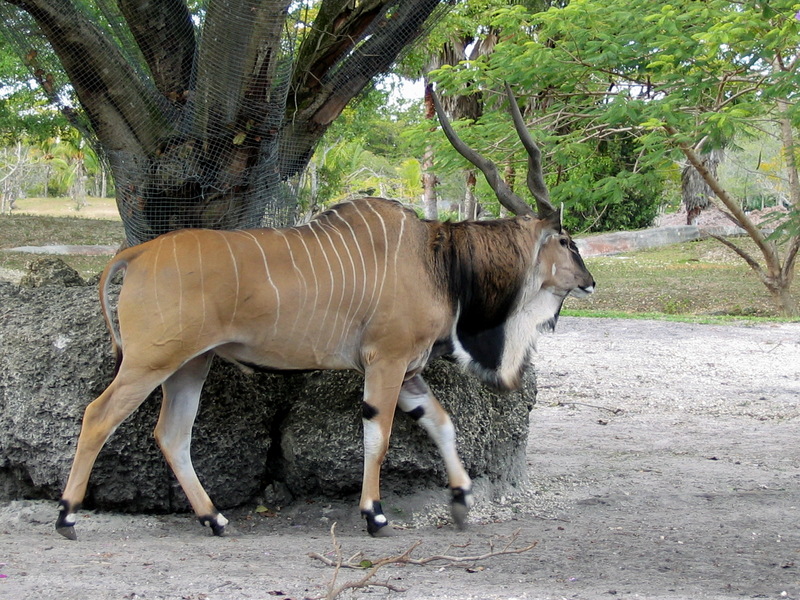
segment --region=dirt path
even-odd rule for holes
[[[353,503],[300,502],[271,518],[242,511],[232,515],[233,531],[225,538],[212,538],[187,515],[149,516],[86,513],[80,518],[78,543],[61,539],[51,529],[56,510],[51,502],[15,502],[0,508],[0,598],[12,600],[162,599],[222,600],[323,597],[334,570],[307,556],[308,552],[331,553],[330,526],[334,520],[345,558],[362,551],[370,560],[399,553],[421,540],[413,556],[483,554],[519,530],[517,547],[536,540],[537,547],[521,555],[496,557],[467,564],[386,567],[376,579],[407,591],[401,593],[380,587],[346,593],[343,597],[423,599],[602,598],[688,599],[707,598],[800,598],[800,325],[714,326],[594,319],[562,319],[556,334],[542,340],[537,360],[541,394],[532,418],[529,454],[531,480],[524,494],[478,508],[467,533],[435,526],[441,512],[413,515],[414,502],[386,499],[395,520],[411,524],[392,539],[369,540]],[[356,579],[364,573],[340,572],[340,582]]]

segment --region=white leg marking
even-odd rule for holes
[[[365,462],[373,460],[383,452],[384,440],[379,424],[373,420],[363,419],[364,436],[364,458]]]
[[[418,408],[423,411],[422,415],[418,420],[419,425],[424,428],[438,448],[445,464],[450,486],[456,488],[470,489],[471,481],[457,452],[456,441],[456,433],[451,418],[434,397],[427,385],[421,377],[417,376],[405,382],[399,394],[398,405],[403,412],[410,412]]]
[[[210,355],[203,357],[197,357],[180,369],[163,383],[164,396],[161,410],[155,430],[155,435],[159,446],[198,516],[206,515],[214,507],[198,479],[191,460],[191,432],[198,410],[201,392],[210,363]]]

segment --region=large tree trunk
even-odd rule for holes
[[[477,182],[475,170],[471,169],[466,172],[466,187],[464,203],[464,208],[465,218],[469,220],[475,220],[478,218],[479,206],[475,192],[475,187]]]
[[[97,10],[72,0],[1,0],[2,32],[12,39],[52,101],[63,105],[67,83],[72,85],[84,114],[64,105],[65,113],[75,124],[93,132],[115,175],[119,207],[130,243],[140,242],[172,229],[199,226],[221,228],[291,224],[296,204],[283,183],[304,169],[318,141],[346,104],[366,87],[375,75],[387,71],[402,49],[424,34],[440,0],[323,0],[310,27],[304,5],[286,0],[215,0],[193,15],[183,0],[163,0],[159,2],[96,0]],[[35,47],[42,34],[50,46]],[[54,53],[60,65],[45,60]],[[68,79],[58,78],[59,65]]]

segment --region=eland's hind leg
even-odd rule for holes
[[[191,436],[193,424],[197,414],[201,392],[210,366],[212,354],[206,353],[188,362],[166,380],[162,386],[164,396],[159,419],[155,429],[155,437],[167,461],[172,469],[201,523],[211,528],[214,535],[222,535],[228,522],[217,510],[198,479],[191,460]]]
[[[451,512],[458,528],[464,528],[467,514],[473,503],[471,481],[457,452],[455,429],[449,416],[432,393],[428,386],[421,376],[417,375],[404,382],[399,395],[398,404],[401,410],[408,414],[424,428],[437,446],[444,460],[452,495]]]
[[[114,380],[103,393],[86,407],[72,467],[60,501],[59,515],[56,524],[56,530],[69,539],[76,539],[74,527],[76,520],[75,513],[84,499],[90,475],[98,454],[110,436],[123,421],[138,408],[151,392],[160,382],[153,373],[150,377],[135,377],[126,372],[123,367]]]

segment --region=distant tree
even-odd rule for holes
[[[714,192],[699,172],[691,163],[687,162],[683,167],[681,173],[681,191],[682,201],[687,211],[687,225],[694,225],[701,212],[712,205],[712,200]],[[723,149],[713,149],[709,152],[700,155],[703,163],[713,178],[717,177],[718,168],[723,158]]]
[[[502,32],[491,23],[491,15],[497,10],[509,6],[508,0],[475,0],[457,4],[444,18],[442,22],[425,42],[404,59],[400,67],[400,72],[415,78],[422,78],[426,90],[424,115],[432,125],[428,129],[436,130],[436,121],[432,99],[429,93],[431,81],[427,75],[445,66],[454,67],[466,62],[489,57]],[[483,98],[479,89],[474,87],[474,82],[463,79],[460,90],[439,90],[439,97],[449,117],[454,120],[474,122],[480,118],[484,110]],[[437,214],[437,187],[444,179],[436,172],[440,161],[435,160],[437,150],[427,136],[419,136],[426,139],[427,144],[422,151],[424,208],[426,216],[434,219]],[[474,167],[456,158],[463,170],[463,198],[451,200],[451,205],[460,204],[460,214],[467,218],[475,218],[480,211],[479,200],[475,192],[478,181]],[[564,4],[562,0],[515,0],[514,4],[533,12],[544,10],[551,6]],[[490,202],[497,203],[494,194],[486,187],[486,193]],[[507,172],[513,177],[513,166]]]

